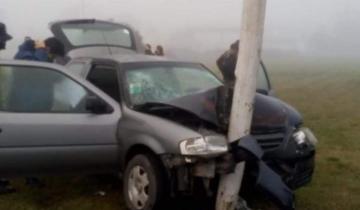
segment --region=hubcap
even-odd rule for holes
[[[149,184],[150,184],[149,180],[148,175],[142,166],[136,166],[131,169],[129,176],[128,187],[128,192],[129,198],[131,202],[135,208],[140,210],[144,208],[148,200],[149,196]]]

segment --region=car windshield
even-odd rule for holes
[[[77,23],[79,24],[71,23],[61,25],[61,30],[72,45],[77,47],[81,46],[96,45],[109,45],[125,47],[129,48],[132,47],[132,43],[131,34],[129,29],[123,26],[115,24],[107,23],[93,23]]]
[[[126,71],[126,88],[132,105],[140,105],[148,103],[159,103],[168,101],[185,96],[194,94],[221,86],[222,84],[215,76],[206,69],[200,65],[196,64],[162,63],[159,63],[153,62],[155,63],[129,64],[125,65]]]

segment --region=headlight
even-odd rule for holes
[[[228,147],[226,138],[222,136],[207,136],[205,137],[201,137],[193,138],[185,140],[180,143],[180,150],[182,155],[188,155],[207,156],[214,156],[219,155],[228,151]]]
[[[306,143],[306,135],[304,131],[300,130],[300,131],[295,132],[293,135],[294,140],[298,145],[302,145]]]
[[[293,134],[293,138],[296,143],[300,146],[304,145],[309,143],[310,144],[314,146],[318,143],[318,141],[310,129],[306,128],[303,128]]]
[[[318,144],[318,140],[313,133],[309,128],[304,128],[303,131],[305,134],[307,138],[307,139],[312,145],[316,146]]]

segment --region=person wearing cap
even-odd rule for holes
[[[12,38],[12,36],[8,34],[6,29],[6,25],[0,22],[0,50],[2,50],[6,49],[6,42],[11,40]]]

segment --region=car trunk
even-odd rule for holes
[[[132,52],[144,53],[143,46],[141,42],[141,37],[136,32],[126,25],[92,19],[85,19],[81,20],[74,20],[54,22],[50,24],[50,29],[56,38],[58,38],[65,46],[66,53],[68,54],[72,51],[80,51],[87,55],[92,55],[97,54],[101,55],[106,54],[117,54],[123,52],[127,53]]]

